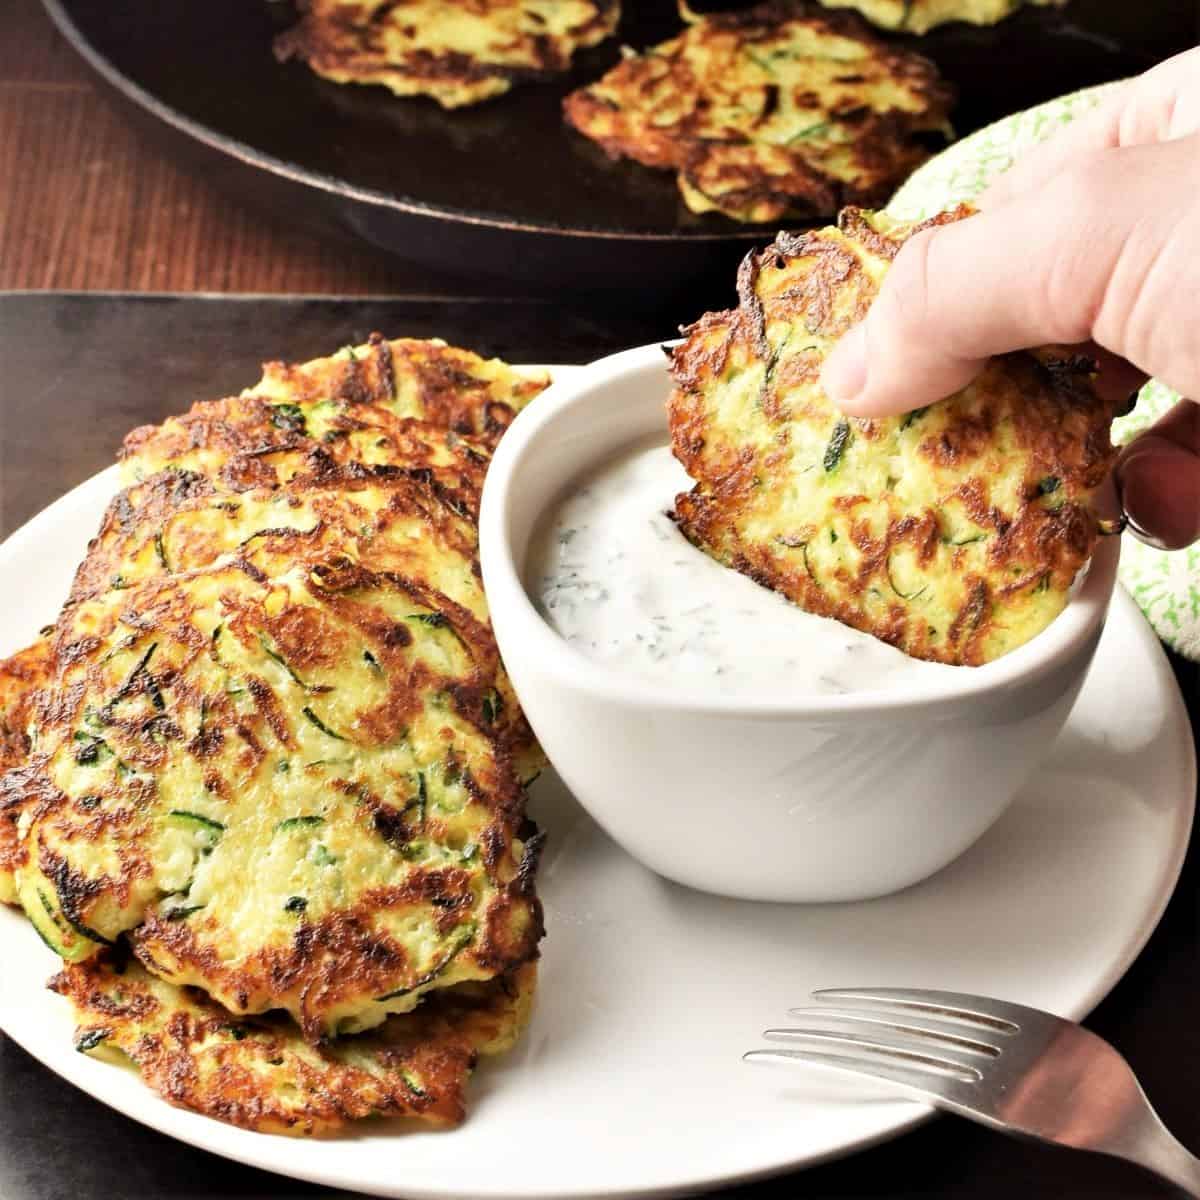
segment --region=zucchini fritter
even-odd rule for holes
[[[51,661],[51,644],[48,636],[42,636],[35,643],[0,663],[0,903],[17,904],[14,872],[24,860],[24,853],[18,836],[17,823],[23,807],[18,777],[9,778],[7,773],[21,766],[27,758],[31,745],[31,724],[38,691],[48,683]]]
[[[600,43],[615,30],[620,14],[619,0],[301,0],[301,22],[275,41],[277,58],[301,58],[318,74],[337,83],[382,84],[398,96],[429,95],[447,109],[470,105],[506,93],[516,81],[553,76],[569,69],[574,51]]]
[[[550,383],[544,373],[519,371],[496,359],[486,359],[438,340],[386,340],[375,333],[366,345],[347,348],[332,356],[301,364],[268,363],[261,381],[235,398],[196,403],[186,415],[135,430],[126,437],[122,455],[125,482],[137,481],[167,467],[186,468],[209,476],[235,489],[277,481],[268,461],[255,470],[253,460],[268,460],[272,451],[320,450],[336,463],[386,464],[424,450],[437,455],[454,448],[453,439],[429,443],[420,427],[399,420],[413,417],[454,434],[473,435],[492,447],[517,413]],[[455,465],[461,454],[433,459],[429,466]]]
[[[875,203],[929,156],[914,134],[945,130],[953,93],[929,60],[881,42],[854,14],[826,12],[808,0],[771,0],[747,11],[696,18],[680,36],[626,59],[595,84],[572,93],[565,101],[566,120],[614,157],[627,156],[649,166],[675,169],[685,204],[694,212],[718,211],[739,221],[770,222],[786,216],[831,216],[843,202]]]
[[[1064,608],[1073,581],[1099,536],[1094,497],[1115,459],[1109,433],[1112,413],[1093,388],[1094,363],[1063,347],[998,356],[966,389],[935,405],[894,418],[844,418],[819,388],[820,366],[838,337],[866,313],[889,263],[915,228],[850,208],[835,228],[779,237],[767,250],[747,256],[739,276],[740,308],[700,318],[673,353],[674,392],[669,403],[673,450],[697,486],[676,499],[675,517],[685,537],[713,556],[807,609],[864,630],[919,658],[973,666],[996,658],[1032,638]],[[965,207],[926,223],[941,223],[969,215]]]
[[[18,894],[28,916],[63,958],[77,962],[126,933],[143,963],[160,978],[202,987],[231,1012],[289,1009],[309,1039],[371,1027],[390,1013],[410,1010],[426,991],[501,973],[533,957],[542,929],[532,884],[538,840],[525,841],[524,798],[501,715],[512,702],[489,626],[471,611],[487,611],[469,553],[434,544],[428,555],[475,595],[471,606],[454,602],[420,569],[412,577],[387,568],[407,553],[413,525],[380,522],[371,538],[370,567],[355,557],[356,543],[261,535],[261,512],[225,514],[247,549],[204,570],[150,579],[68,606],[53,636],[56,676],[23,787],[34,804],[21,826],[29,861],[18,870]],[[420,535],[435,542],[436,523],[416,518]],[[187,513],[173,527],[183,542]]]
[[[348,557],[381,575],[425,582],[487,630],[489,617],[478,574],[477,510],[488,454],[481,444],[415,420],[404,420],[407,445],[393,440],[387,465],[333,467],[320,452],[282,451],[269,456],[271,465],[289,478],[281,487],[258,487],[231,495],[203,476],[184,470],[165,470],[121,492],[110,505],[73,583],[70,604],[152,578],[201,570],[233,555],[241,569],[266,575],[298,553],[311,563]],[[544,762],[505,673],[499,670],[494,680],[493,730],[513,759],[522,783],[533,779]]]
[[[303,365],[270,364],[256,388],[130,435],[123,460],[129,486],[112,501],[52,634],[0,667],[0,899],[18,899],[40,934],[70,965],[54,982],[83,1015],[80,1049],[121,1049],[168,1100],[249,1128],[309,1134],[375,1113],[449,1124],[462,1119],[464,1084],[477,1055],[506,1050],[529,1016],[542,920],[533,880],[541,839],[525,816],[523,786],[542,761],[499,659],[480,582],[476,523],[481,485],[495,440],[548,379],[435,342],[372,339],[367,345]],[[116,968],[127,946],[140,961]]]
[[[76,1048],[95,1057],[133,1062],[147,1083],[172,1103],[255,1131],[299,1135],[333,1132],[356,1118],[404,1116],[434,1125],[458,1124],[465,1114],[464,1087],[477,1058],[509,1050],[529,1020],[537,969],[532,963],[489,983],[445,990],[413,1013],[392,1017],[369,1035],[313,1045],[304,1041],[290,1022],[279,1018],[236,1018],[194,990],[183,989],[154,978],[136,963],[114,964],[102,958],[67,966],[49,985],[71,1001],[77,1016]]]
[[[976,25],[996,24],[1027,4],[1038,6],[1063,6],[1068,0],[820,0],[829,8],[855,8],[873,23],[885,29],[921,35],[938,26],[952,22],[963,22]]]

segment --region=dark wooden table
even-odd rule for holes
[[[0,297],[0,537],[109,461],[126,429],[253,380],[261,357],[306,357],[371,330],[442,335],[515,360],[582,361],[625,346],[668,336],[689,311],[644,315],[521,301],[498,306],[453,295],[447,282],[369,253],[328,246],[247,212],[155,156],[98,99],[85,71],[52,31],[36,0],[6,0],[0,8],[0,288],[143,292],[277,292],[356,296],[387,294],[387,300],[202,300],[167,296],[121,297],[14,294]],[[0,1035],[0,1199],[5,1200],[204,1200],[211,1197],[330,1197],[324,1190],[246,1169],[173,1142],[122,1117],[60,1081]],[[853,1158],[733,1192],[730,1196],[988,1200],[1168,1196],[1168,1192],[1130,1167],[1009,1140],[948,1118]],[[1125,1051],[1166,1121],[1187,1143],[1200,1148],[1200,1116],[1195,1067],[1200,1061],[1200,1023],[1193,1018],[1200,985],[1195,913],[1200,854],[1194,841],[1177,893],[1144,952],[1088,1023]],[[1175,670],[1199,725],[1200,670],[1176,660]],[[737,1136],[737,1113],[729,1113],[730,1136]]]
[[[56,32],[38,0],[4,0],[0,5],[0,291],[18,288],[201,292],[360,294],[445,294],[450,282],[368,250],[329,244],[249,211],[160,157],[127,128],[94,88],[90,72]]]

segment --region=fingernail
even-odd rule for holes
[[[864,390],[867,380],[866,333],[864,325],[860,323],[849,330],[838,342],[823,368],[821,379],[825,392],[834,403],[839,405],[853,401]]]
[[[1139,519],[1138,514],[1139,504],[1137,478],[1138,472],[1134,471],[1134,481],[1131,489],[1128,485],[1128,480],[1125,470],[1126,462],[1120,462],[1114,472],[1113,480],[1117,496],[1125,522],[1125,526],[1138,540],[1155,549],[1164,550],[1168,548],[1165,542],[1146,528]]]

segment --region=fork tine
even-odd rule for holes
[[[985,1027],[991,1031],[1010,1036],[1020,1032],[1022,1021],[1028,1024],[1042,1024],[1047,1020],[1058,1020],[1050,1015],[1023,1006],[965,994],[938,990],[891,988],[840,988],[816,990],[812,994],[813,998],[822,1001],[859,1001],[947,1018]]]
[[[805,1063],[835,1069],[843,1072],[877,1079],[898,1086],[910,1095],[928,1104],[939,1105],[948,1086],[957,1090],[963,1086],[957,1082],[917,1069],[896,1065],[880,1060],[867,1060],[861,1057],[811,1050],[759,1049],[743,1054],[743,1060],[749,1062],[778,1062]]]
[[[769,1029],[762,1034],[768,1040],[813,1043],[826,1053],[847,1055],[857,1059],[865,1055],[874,1056],[913,1068],[950,1076],[966,1083],[978,1082],[982,1077],[981,1072],[970,1063],[959,1058],[926,1053],[921,1050],[853,1034],[802,1028],[798,1029]]]
[[[832,1023],[877,1027],[916,1040],[992,1058],[998,1057],[1001,1052],[1000,1048],[990,1043],[968,1035],[963,1026],[930,1020],[917,1024],[910,1023],[901,1018],[867,1010],[850,1010],[816,1006],[792,1008],[787,1011],[789,1016]]]

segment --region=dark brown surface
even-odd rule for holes
[[[518,302],[498,308],[455,302],[208,301],[191,299],[27,295],[0,297],[0,448],[0,534],[7,532],[65,490],[107,463],[126,429],[252,380],[261,357],[307,356],[376,328],[393,335],[437,333],[516,360],[575,361],[666,335],[659,321]],[[111,1111],[48,1072],[0,1036],[0,1197],[7,1200],[205,1200],[209,1198],[330,1197],[329,1191],[244,1168],[174,1142]],[[726,1194],[752,1200],[806,1197],[834,1200],[1100,1200],[1167,1200],[1171,1192],[1123,1164],[1011,1140],[947,1117],[888,1144],[835,1163]],[[1195,1018],[1200,972],[1196,941],[1196,889],[1200,879],[1200,856],[1195,840],[1174,899],[1143,953],[1087,1023],[1125,1052],[1165,1121],[1188,1145],[1200,1150],[1200,1121],[1195,1064],[1200,1061],[1200,1025]],[[1195,724],[1200,720],[1200,669],[1174,662]],[[729,1114],[729,1137],[738,1137],[737,1113]]]
[[[620,40],[642,47],[679,31],[674,0],[642,0],[626,5],[619,37],[578,55],[573,72],[554,82],[525,86],[489,103],[447,113],[429,99],[398,100],[379,87],[340,86],[318,78],[301,63],[276,63],[271,39],[292,20],[288,1],[212,0],[202,4],[145,0],[45,0],[47,7],[143,134],[236,196],[287,218],[468,279],[507,279],[525,291],[561,287],[628,288],[635,297],[663,297],[704,284],[732,268],[744,246],[773,232],[686,210],[671,176],[613,160],[562,123],[561,97],[616,62]],[[924,38],[897,37],[932,58],[960,91],[954,126],[963,135],[1010,112],[1070,90],[1131,74],[1196,41],[1196,14],[1191,0],[1160,0],[1132,11],[1127,0],[1072,0],[1066,8],[1028,8],[991,29],[951,24]]]
[[[56,32],[38,0],[4,0],[0,5],[0,290],[16,288],[156,291],[444,294],[446,278],[362,247],[333,245],[259,213],[163,158],[99,96],[90,71]]]

